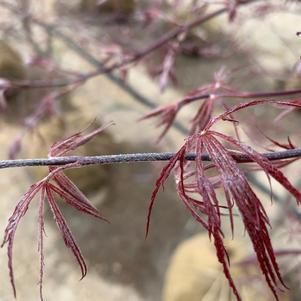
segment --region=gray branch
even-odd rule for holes
[[[4,160],[0,160],[0,169],[16,167],[35,166],[61,166],[73,163],[77,163],[81,166],[94,165],[121,163],[146,162],[151,161],[168,161],[177,153],[169,152],[164,152],[162,153],[144,153],[122,154],[113,155],[93,156],[70,156],[46,158],[30,159]],[[288,150],[277,152],[262,153],[263,156],[270,160],[278,160],[296,158],[301,156],[301,147],[296,149]],[[232,157],[239,163],[253,162],[247,155],[241,154],[234,154],[233,152]],[[191,153],[185,154],[185,159],[189,161],[195,160],[197,154]],[[210,161],[210,156],[206,153],[201,155],[203,161]]]

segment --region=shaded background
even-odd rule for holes
[[[87,217],[59,203],[87,262],[89,274],[80,282],[79,269],[69,251],[65,247],[48,207],[46,214],[46,226],[44,300],[178,300],[233,300],[214,257],[212,246],[200,233],[202,229],[189,215],[178,200],[172,178],[159,196],[153,213],[151,231],[146,241],[144,235],[147,207],[153,187],[163,163],[135,163],[77,170],[72,176],[91,200],[109,220],[110,224]],[[280,10],[256,19],[249,8],[240,9],[236,22],[229,24],[226,16],[220,17],[196,30],[204,37],[204,53],[197,56],[185,53],[178,56],[175,63],[178,86],[169,85],[163,94],[159,90],[157,78],[148,73],[148,66],[160,64],[162,56],[160,51],[147,58],[147,65],[140,64],[130,69],[127,79],[128,84],[156,104],[175,102],[191,90],[212,81],[213,75],[221,66],[232,68],[247,65],[247,72],[239,74],[235,85],[238,89],[266,91],[281,89],[298,88],[299,80],[298,60],[301,52],[300,42],[296,36],[301,19],[297,4],[287,3],[288,11]],[[63,69],[83,72],[94,70],[93,59],[102,57],[106,42],[115,51],[118,44],[133,51],[149,44],[170,28],[164,22],[150,26],[147,36],[135,20],[114,20],[115,11],[98,13],[91,1],[87,10],[81,9],[79,1],[44,1],[0,1],[1,38],[17,50],[32,78],[47,77],[52,63]],[[102,125],[114,119],[116,125],[108,129],[103,144],[101,136],[95,145],[81,150],[86,155],[113,153],[160,151],[174,151],[183,143],[185,136],[174,127],[160,144],[155,143],[158,132],[151,121],[137,123],[137,119],[150,110],[149,105],[144,105],[106,76],[99,76],[84,84],[71,94],[57,101],[58,115],[44,119],[34,133],[25,135],[22,150],[18,157],[46,157],[49,146],[59,138],[86,127],[95,119]],[[37,204],[33,202],[18,229],[14,247],[14,263],[18,300],[38,299]],[[42,168],[26,168],[20,169],[0,170],[0,230],[4,231],[7,220],[12,212],[16,202],[29,186],[47,172]],[[1,158],[6,158],[12,141],[23,129],[22,122],[47,91],[26,91],[2,113],[0,137],[1,145]],[[280,124],[271,122],[279,112],[279,108],[258,108],[251,114],[241,115],[241,119],[257,125],[275,139],[285,139],[289,134],[296,145],[300,145],[300,113],[296,112]],[[289,237],[290,233],[299,233],[299,221],[281,219],[283,208],[291,199],[274,182],[273,191],[275,199],[281,202],[268,209],[277,226],[273,234],[275,247],[299,247],[298,236]],[[251,268],[251,277],[239,281],[240,277],[247,272],[237,268],[236,275],[246,300],[272,300],[268,292]],[[299,300],[299,256],[281,260],[286,277],[290,282],[291,291],[280,300]],[[19,7],[63,33],[63,38],[55,31],[50,35],[38,26],[32,26],[29,38],[22,25],[22,16],[13,12],[8,4]],[[8,277],[6,252],[3,248],[0,253],[0,300],[12,300],[13,296]],[[237,220],[237,244],[231,245],[234,261],[246,257],[251,251],[241,225]],[[265,193],[260,186],[269,187],[263,175],[257,173],[254,178],[256,191],[266,204],[270,206],[269,194]],[[194,105],[182,111],[178,119],[185,128],[198,105]],[[254,126],[251,132],[246,125],[246,132],[256,147],[264,140]],[[300,185],[299,165],[293,165],[287,173],[292,181]],[[45,63],[32,64],[34,57],[45,57]],[[136,5],[137,12],[151,3],[144,1]],[[221,126],[224,132],[231,132],[233,128],[224,122]],[[251,280],[255,283],[248,292]],[[180,13],[187,3],[183,1]],[[87,56],[73,46],[77,45]],[[248,139],[243,131],[243,138]]]

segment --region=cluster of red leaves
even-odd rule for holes
[[[214,74],[214,81],[210,83],[192,91],[179,101],[173,104],[166,105],[160,106],[143,116],[140,120],[148,119],[154,117],[159,117],[159,122],[157,123],[157,127],[163,126],[163,130],[158,139],[160,141],[164,136],[167,132],[173,123],[179,111],[185,106],[199,99],[202,99],[202,102],[197,112],[191,121],[191,127],[190,132],[191,134],[196,133],[203,130],[205,126],[209,121],[211,119],[214,107],[214,103],[219,100],[223,100],[220,97],[212,96],[216,93],[235,92],[228,84],[229,78],[229,72],[224,68],[222,68]]]
[[[193,134],[187,138],[185,143],[176,154],[163,169],[160,176],[156,182],[156,186],[152,194],[147,220],[146,234],[148,234],[151,214],[155,200],[160,188],[174,169],[175,173],[178,195],[194,218],[208,231],[209,238],[213,240],[218,260],[222,264],[224,273],[237,299],[241,300],[240,296],[232,278],[229,267],[230,263],[228,254],[223,242],[223,235],[221,219],[223,209],[228,212],[233,237],[234,232],[233,209],[237,208],[239,212],[247,233],[253,245],[259,266],[269,287],[278,301],[277,290],[280,284],[285,287],[276,259],[269,235],[268,229],[270,225],[268,216],[261,202],[251,187],[245,174],[241,169],[238,162],[233,159],[233,150],[225,147],[225,143],[237,152],[248,157],[260,170],[264,171],[268,178],[272,177],[277,181],[296,198],[298,204],[301,204],[301,193],[295,189],[278,167],[276,162],[270,161],[252,148],[234,138],[211,129],[218,120],[228,120],[228,117],[237,111],[248,107],[266,103],[269,100],[258,100],[237,105],[207,122],[202,131]],[[185,156],[190,153],[196,153],[196,162],[185,161]],[[208,153],[212,161],[206,165],[201,159],[201,154]],[[278,105],[299,106],[294,103],[279,101],[272,101]],[[224,195],[222,199],[217,195],[216,189],[222,190]],[[215,170],[218,175],[213,176],[208,171]],[[292,147],[291,143],[288,147]]]
[[[169,46],[166,54],[164,57],[161,70],[160,71],[160,75],[159,84],[161,92],[163,92],[166,88],[170,77],[172,81],[176,83],[177,81],[174,67],[175,59],[178,48],[178,43],[174,43]]]
[[[38,249],[40,256],[40,298],[43,299],[42,291],[43,279],[44,256],[43,254],[44,236],[45,232],[44,227],[44,203],[47,200],[57,225],[63,237],[66,246],[71,250],[81,269],[82,278],[87,274],[87,268],[84,259],[78,246],[67,224],[57,203],[56,196],[63,200],[69,205],[79,211],[100,219],[104,219],[100,213],[89,201],[85,196],[67,176],[62,172],[66,169],[71,168],[76,168],[81,166],[80,162],[76,162],[61,167],[53,166],[49,166],[49,173],[45,178],[34,184],[28,190],[18,202],[12,215],[9,219],[5,232],[2,247],[7,243],[8,260],[9,274],[14,294],[16,297],[16,291],[13,268],[13,249],[14,237],[18,226],[22,218],[26,213],[33,198],[40,192],[39,202],[38,225]],[[90,141],[96,135],[102,132],[105,128],[100,128],[88,134],[79,132],[71,136],[52,145],[49,153],[49,157],[56,157],[61,156],[69,152]]]
[[[175,70],[175,63],[176,57],[179,51],[180,44],[177,40],[176,42],[172,42],[168,44],[163,48],[159,64],[154,65],[152,60],[148,61],[147,67],[148,73],[154,78],[158,78],[159,87],[161,92],[164,92],[168,85],[170,81],[175,85],[178,83]]]

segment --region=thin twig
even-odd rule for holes
[[[190,103],[194,101],[209,98],[229,98],[250,99],[264,98],[283,97],[287,97],[291,96],[300,95],[301,93],[301,89],[294,89],[296,90],[291,90],[272,92],[267,92],[257,91],[253,92],[247,91],[240,91],[225,93],[209,93],[205,94],[201,93],[200,94],[185,98],[185,104]]]
[[[113,155],[93,156],[70,156],[46,158],[32,159],[3,160],[0,160],[0,169],[16,167],[35,166],[60,166],[77,162],[80,166],[93,165],[120,163],[145,162],[150,161],[168,161],[176,154],[172,152],[163,152],[161,153],[144,153],[122,154]],[[262,153],[263,156],[270,160],[280,160],[298,157],[301,157],[301,147],[296,149],[288,150],[277,152]],[[240,163],[249,163],[253,161],[246,155],[234,153],[232,155],[235,160]],[[196,157],[196,154],[190,153],[185,155],[185,159],[189,161],[194,161]],[[203,161],[210,161],[210,156],[206,153],[201,155]]]
[[[60,39],[67,46],[78,55],[89,63],[93,66],[99,69],[103,69],[104,67],[103,63],[98,59],[81,47],[76,43],[67,35],[52,25],[36,19],[30,20],[35,24],[42,28],[49,34],[51,34]],[[152,100],[142,94],[136,89],[131,85],[118,76],[113,73],[105,73],[104,75],[115,84],[134,99],[136,101],[146,107],[152,109],[156,108],[159,105]],[[182,134],[186,135],[190,132],[181,123],[175,122],[173,126]]]
[[[41,80],[29,81],[17,81],[12,83],[18,88],[40,88],[61,87],[74,84],[83,83],[88,80],[97,76],[104,74],[110,73],[113,71],[121,68],[131,64],[140,60],[154,51],[160,48],[181,34],[222,14],[229,10],[226,8],[221,8],[205,15],[198,16],[193,20],[184,25],[176,27],[165,34],[145,48],[138,51],[133,55],[125,59],[121,62],[116,63],[108,67],[102,66],[91,72],[89,72],[71,80],[54,80],[50,82]],[[0,3],[16,13],[19,11],[7,2],[3,1]],[[251,3],[257,0],[249,0],[247,1],[239,1],[238,4],[243,5]],[[37,24],[40,23],[40,27],[41,26],[40,22],[32,16],[28,16],[31,20]]]
[[[181,106],[183,106],[191,103],[195,101],[202,100],[210,98],[229,98],[248,99],[269,98],[273,98],[283,97],[283,98],[292,96],[299,95],[301,94],[301,89],[297,89],[293,90],[290,90],[274,92],[267,92],[257,91],[253,92],[247,91],[240,91],[224,93],[202,93],[191,96],[188,96],[184,98],[180,101]]]
[[[66,46],[77,54],[82,58],[95,67],[99,70],[104,69],[104,66],[102,62],[84,49],[75,43],[70,37],[54,26],[43,21],[35,18],[32,16],[28,15],[28,22],[32,22],[33,24],[38,26],[45,30],[48,35],[52,35],[61,40]],[[104,75],[115,84],[124,91],[131,96],[135,100],[141,104],[147,107],[153,109],[158,105],[156,103],[142,94],[136,89],[124,80],[113,73],[105,73]],[[178,122],[174,122],[174,127],[182,134],[186,135],[190,132],[183,125]],[[18,10],[11,5],[5,2],[1,1],[0,4],[3,5],[14,13],[18,13]],[[25,86],[22,88],[26,88]]]

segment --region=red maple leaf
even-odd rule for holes
[[[13,268],[13,249],[14,237],[18,226],[22,218],[26,213],[31,202],[38,193],[40,193],[39,203],[38,224],[38,250],[40,254],[40,299],[43,300],[42,288],[43,284],[43,273],[44,261],[43,246],[45,229],[44,228],[44,203],[47,200],[59,229],[63,237],[65,244],[72,252],[80,267],[82,278],[87,274],[87,266],[79,248],[67,224],[57,203],[55,196],[60,198],[72,207],[83,213],[105,220],[98,210],[92,205],[86,197],[64,173],[64,170],[70,168],[76,168],[81,166],[80,161],[62,166],[53,166],[49,167],[49,174],[43,179],[32,185],[26,193],[22,196],[8,222],[2,244],[2,248],[7,243],[8,262],[9,272],[11,284],[13,289],[14,295],[16,298],[16,291]],[[101,127],[90,133],[86,134],[79,132],[52,145],[49,153],[49,157],[54,157],[61,156],[72,150],[76,149],[80,146],[90,141],[96,135],[102,132],[105,127]]]
[[[146,236],[149,231],[151,213],[155,200],[160,188],[166,181],[172,170],[175,170],[175,174],[178,194],[180,198],[193,217],[206,229],[215,246],[217,258],[222,265],[224,273],[237,299],[241,300],[240,296],[232,278],[229,268],[230,264],[228,254],[223,242],[224,235],[222,231],[221,220],[222,210],[227,210],[232,231],[232,237],[234,232],[233,211],[234,205],[238,210],[248,235],[253,245],[259,266],[275,298],[279,301],[276,289],[281,285],[285,287],[271,242],[268,230],[270,225],[268,216],[261,202],[249,184],[247,177],[233,157],[233,150],[225,147],[223,141],[256,164],[258,168],[265,172],[267,176],[275,179],[296,198],[298,204],[301,203],[301,194],[288,180],[278,167],[276,162],[270,161],[252,148],[229,136],[210,129],[218,120],[230,120],[227,118],[237,111],[250,106],[265,104],[266,100],[257,100],[235,106],[207,122],[202,131],[189,136],[185,143],[162,170],[152,194],[148,212],[146,228]],[[205,164],[200,157],[205,153],[209,154],[211,160],[210,164]],[[185,156],[192,153],[196,155],[195,162],[185,161]],[[217,188],[222,189],[225,199],[220,199],[216,193]],[[217,172],[219,177],[209,175],[207,171],[214,168]],[[287,105],[296,105],[278,100],[276,104]]]

